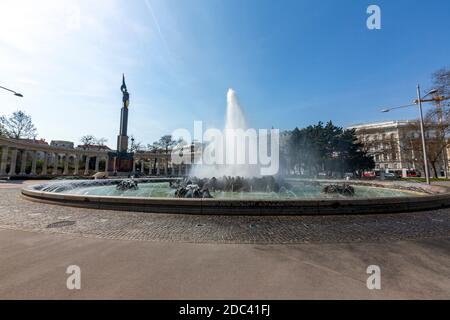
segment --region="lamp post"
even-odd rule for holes
[[[420,90],[420,85],[417,85],[417,92],[418,102],[420,113],[420,119],[421,135],[423,152],[426,181],[427,184],[430,184],[429,172],[428,167],[428,160],[427,155],[425,138],[424,129],[424,124],[422,106],[422,100]]]
[[[15,91],[2,86],[0,86],[0,90],[1,89],[11,92],[16,96],[20,97],[24,97],[23,96],[22,94]]]
[[[380,110],[383,112],[390,112],[391,110],[403,108],[418,105],[419,107],[421,136],[423,152],[424,164],[424,168],[426,180],[426,184],[430,184],[430,180],[428,166],[428,161],[427,154],[425,137],[424,128],[424,124],[422,106],[422,102],[434,101],[438,98],[434,99],[425,100],[423,99],[430,95],[438,92],[438,89],[434,89],[429,92],[423,97],[421,97],[420,86],[421,85],[417,85],[417,100],[414,100],[414,104],[412,104],[396,107]],[[439,99],[444,99],[444,97],[440,97]]]
[[[134,142],[135,140],[133,136],[131,138],[131,143],[130,152],[134,152],[135,150],[134,149],[135,147]]]

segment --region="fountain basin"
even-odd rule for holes
[[[52,204],[98,209],[118,210],[157,213],[211,215],[270,215],[274,216],[293,215],[324,215],[347,214],[372,214],[406,212],[444,208],[450,206],[450,189],[442,186],[433,186],[411,183],[389,182],[367,182],[351,181],[350,184],[356,188],[372,188],[376,190],[394,190],[402,193],[402,197],[394,192],[394,196],[347,198],[343,197],[327,198],[281,199],[253,199],[231,198],[196,199],[183,199],[167,197],[118,196],[83,194],[77,194],[73,192],[84,183],[77,181],[66,182],[58,191],[42,191],[51,189],[52,183],[29,186],[22,190],[22,195],[27,199]],[[101,187],[109,187],[118,184],[120,180],[103,180],[101,181],[90,181],[90,188]],[[167,183],[175,179],[140,179],[140,185],[147,183]],[[330,182],[320,181],[322,185]]]

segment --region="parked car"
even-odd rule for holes
[[[421,177],[421,173],[419,171],[413,170],[407,170],[406,175],[408,177]]]
[[[388,172],[386,173],[384,173],[384,178],[390,180],[392,179],[396,179],[397,177],[398,176],[394,173]]]
[[[375,171],[366,171],[364,172],[363,173],[363,178],[376,178],[376,176],[377,176]]]

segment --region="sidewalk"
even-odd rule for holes
[[[0,229],[0,253],[2,260],[0,267],[0,299],[104,299],[334,299],[450,299],[450,258],[449,253],[450,239],[407,241],[392,243],[377,243],[278,245],[234,245],[128,241],[92,239],[63,235],[53,235]],[[81,290],[68,290],[66,286],[67,277],[66,270],[71,264],[81,267]],[[365,271],[369,265],[378,265],[381,269],[381,290],[368,290],[366,284],[368,276]]]

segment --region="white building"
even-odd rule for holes
[[[421,147],[418,147],[418,142],[421,136],[420,133],[418,121],[414,120],[408,120],[406,121],[390,121],[362,124],[349,126],[347,129],[354,129],[359,140],[365,147],[367,152],[373,155],[376,165],[376,169],[380,170],[402,172],[404,176],[406,171],[413,171],[423,172],[423,159]],[[446,160],[442,159],[438,168],[439,175],[444,176],[446,171],[448,171],[448,161],[449,157],[445,155]],[[426,139],[433,139],[427,135]]]
[[[69,141],[57,140],[52,140],[50,144],[50,146],[55,147],[69,149],[74,149],[74,143]]]

